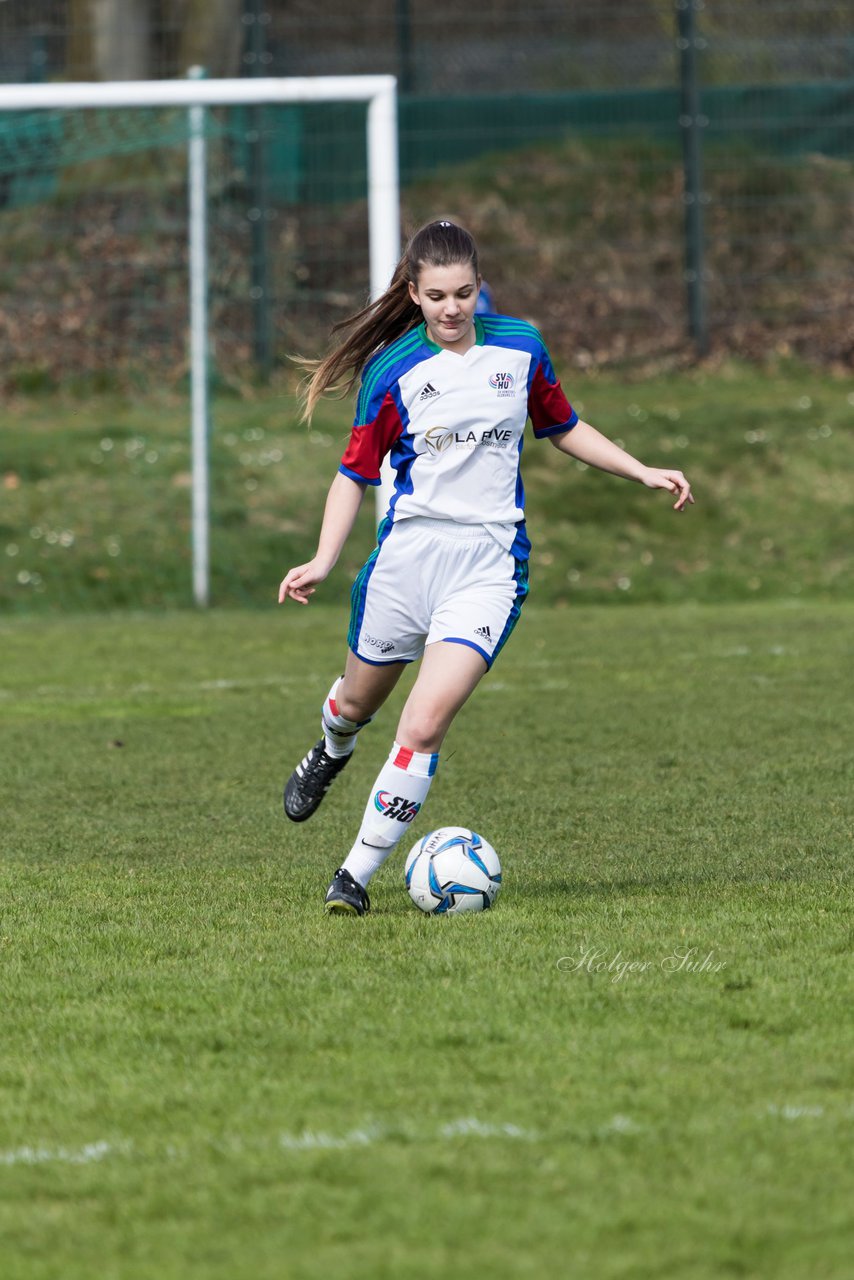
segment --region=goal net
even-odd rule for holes
[[[283,448],[266,446],[262,426],[211,430],[210,387],[249,392],[290,354],[317,355],[333,323],[385,289],[400,251],[395,80],[377,76],[24,85],[0,85],[0,376],[7,396],[43,407],[18,433],[5,433],[0,470],[8,499],[0,544],[6,571],[0,605],[38,597],[57,607],[61,582],[92,580],[79,603],[93,604],[101,584],[148,562],[145,592],[128,587],[128,600],[178,603],[174,566],[162,571],[164,538],[184,536],[185,599],[202,604],[233,593],[241,572],[226,527],[249,518],[263,468],[282,460]],[[51,396],[87,403],[95,395],[116,398],[117,426],[99,420],[72,442],[50,419],[67,422],[69,414],[47,407]],[[164,413],[163,398],[185,405],[181,434],[168,441],[144,425]],[[85,456],[86,466],[50,468],[57,450]],[[128,483],[132,473],[143,479],[150,499],[138,504]],[[62,551],[83,573],[64,576]],[[210,454],[221,458],[221,475],[210,475]],[[72,509],[75,485],[81,510]]]

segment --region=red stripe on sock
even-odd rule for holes
[[[329,704],[332,715],[336,717],[339,715],[338,707],[336,701],[331,697],[328,698]]]
[[[394,765],[403,769],[408,768],[414,753],[412,749],[400,747],[393,762]]]

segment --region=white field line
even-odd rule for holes
[[[273,1142],[280,1150],[290,1152],[335,1151],[363,1148],[398,1139],[411,1143],[425,1143],[437,1140],[477,1139],[538,1142],[548,1140],[554,1135],[508,1123],[484,1122],[474,1117],[461,1117],[428,1130],[416,1130],[409,1126],[389,1126],[373,1125],[336,1134],[324,1131],[304,1130],[299,1133],[281,1132]],[[98,1162],[113,1156],[134,1156],[138,1152],[130,1141],[98,1141],[76,1148],[25,1145],[9,1150],[0,1150],[0,1167],[60,1164],[81,1165]],[[821,1105],[768,1104],[763,1115],[791,1121],[821,1120],[827,1113]],[[617,1114],[595,1131],[599,1138],[641,1134],[643,1130],[631,1118],[621,1114]],[[260,1145],[256,1142],[247,1143],[239,1137],[225,1137],[211,1141],[211,1146],[236,1154],[250,1146],[254,1150]],[[163,1159],[174,1160],[185,1157],[188,1152],[169,1143],[162,1150]]]
[[[621,1114],[616,1114],[605,1125],[601,1126],[598,1132],[600,1136],[605,1137],[614,1134],[637,1134],[641,1132],[640,1128],[631,1118]]]
[[[9,1151],[0,1151],[0,1165],[37,1165],[57,1163],[64,1164],[81,1165],[99,1161],[112,1154],[128,1154],[131,1150],[131,1145],[127,1143],[116,1144],[100,1141],[76,1149],[23,1146]]]
[[[820,1118],[825,1114],[823,1106],[817,1105],[797,1106],[769,1104],[767,1108],[767,1114],[789,1120],[794,1120],[808,1118]]]
[[[156,684],[141,682],[126,686],[76,687],[56,685],[42,685],[29,689],[16,689],[0,688],[0,700],[14,700],[18,701],[36,698],[88,701],[103,701],[130,696],[170,696],[238,689],[250,689],[262,687],[283,687],[297,683],[304,684],[314,673],[302,671],[298,673],[254,678],[227,679],[223,678],[178,684]]]
[[[767,654],[773,656],[799,656],[799,650],[780,644],[774,644],[767,647],[763,646],[753,649],[749,646],[742,645],[720,650],[714,656],[725,658],[750,656],[754,653],[759,656]]]
[[[306,1130],[299,1133],[280,1133],[275,1141],[276,1147],[289,1152],[351,1149],[370,1146],[400,1137],[409,1142],[422,1142],[468,1138],[538,1141],[546,1135],[511,1124],[486,1123],[471,1117],[464,1117],[439,1126],[431,1131],[416,1131],[406,1127],[388,1127],[376,1125],[351,1130],[341,1134]],[[76,1148],[25,1145],[6,1151],[0,1150],[0,1166],[28,1166],[52,1164],[82,1165],[99,1161],[111,1156],[132,1156],[136,1153],[133,1143],[125,1141],[116,1142],[98,1141]],[[226,1138],[212,1144],[235,1153],[248,1145],[240,1139]],[[181,1149],[170,1144],[162,1149],[166,1159],[176,1159],[182,1155]]]
[[[409,1141],[475,1137],[486,1139],[502,1139],[536,1141],[544,1139],[545,1135],[533,1130],[527,1130],[512,1124],[493,1124],[483,1122],[471,1117],[464,1117],[442,1125],[432,1133],[374,1126],[363,1129],[356,1129],[342,1135],[307,1130],[298,1135],[284,1133],[279,1135],[279,1145],[286,1150],[337,1150],[365,1146],[400,1136]]]

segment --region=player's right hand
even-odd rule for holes
[[[280,584],[278,596],[278,603],[283,603],[289,598],[301,604],[308,604],[310,597],[314,594],[317,584],[324,580],[328,573],[315,559],[302,565],[290,569]]]

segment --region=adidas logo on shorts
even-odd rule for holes
[[[491,643],[492,639],[490,629],[488,626],[484,626],[475,629],[475,634]]]
[[[419,397],[419,402],[425,401],[436,397],[440,395],[440,392],[434,388],[432,384],[429,381],[424,387]]]

